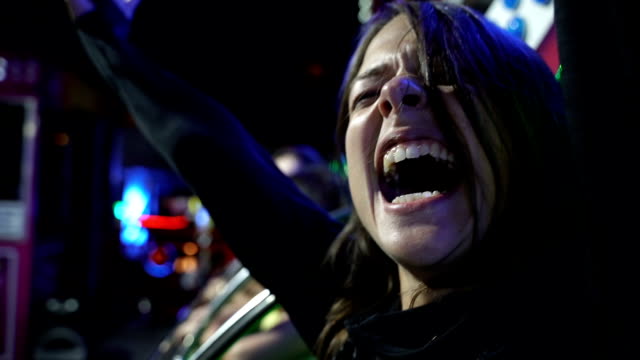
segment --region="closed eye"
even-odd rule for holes
[[[358,108],[362,107],[367,106],[374,102],[379,95],[380,91],[379,89],[370,90],[364,91],[357,95],[353,101],[352,106],[352,110],[356,110]]]

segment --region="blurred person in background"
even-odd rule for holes
[[[157,348],[155,359],[173,359],[177,352],[185,351],[185,348],[193,348],[193,343],[197,342],[196,347],[200,346],[236,312],[264,288],[252,278],[247,284],[240,287],[213,317],[211,304],[224,290],[230,279],[229,275],[223,272],[213,274],[189,309],[186,317]],[[332,170],[329,163],[318,150],[306,143],[280,147],[273,152],[273,159],[277,167],[297,185],[309,198],[338,219],[346,219],[349,210],[344,179],[341,173]],[[221,360],[295,360],[315,358],[293,326],[286,311],[280,306],[276,306],[266,314],[256,320],[251,329],[236,340],[222,356]],[[238,266],[238,263],[230,263],[228,267]]]

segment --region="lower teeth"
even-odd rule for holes
[[[427,198],[435,196],[441,194],[438,190],[432,192],[430,191],[421,192],[408,194],[397,196],[397,197],[393,199],[392,203],[396,204],[399,203],[405,203]]]

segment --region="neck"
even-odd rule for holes
[[[462,268],[455,266],[449,269],[449,271],[435,276],[432,274],[428,276],[411,271],[404,267],[398,265],[398,270],[401,301],[403,310],[428,304],[432,302],[437,301],[443,297],[455,292],[466,291],[470,290],[473,286],[473,280],[469,277],[469,273]]]
[[[454,291],[454,288],[436,288],[430,287],[407,270],[401,267],[399,267],[400,294],[402,307],[403,310],[420,306],[433,302]]]

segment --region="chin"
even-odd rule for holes
[[[431,267],[440,264],[446,263],[450,253],[456,248],[453,246],[449,246],[445,248],[437,247],[433,246],[432,244],[411,242],[406,240],[401,243],[395,242],[390,246],[384,247],[389,250],[385,251],[397,263],[404,266],[417,267]]]
[[[457,268],[456,264],[462,264],[470,247],[470,240],[452,239],[442,238],[438,240],[432,238],[426,241],[424,237],[411,241],[410,236],[405,235],[404,237],[394,239],[389,237],[387,242],[379,243],[385,252],[400,266],[421,277],[426,279],[438,276],[440,274],[448,273],[452,269]]]

